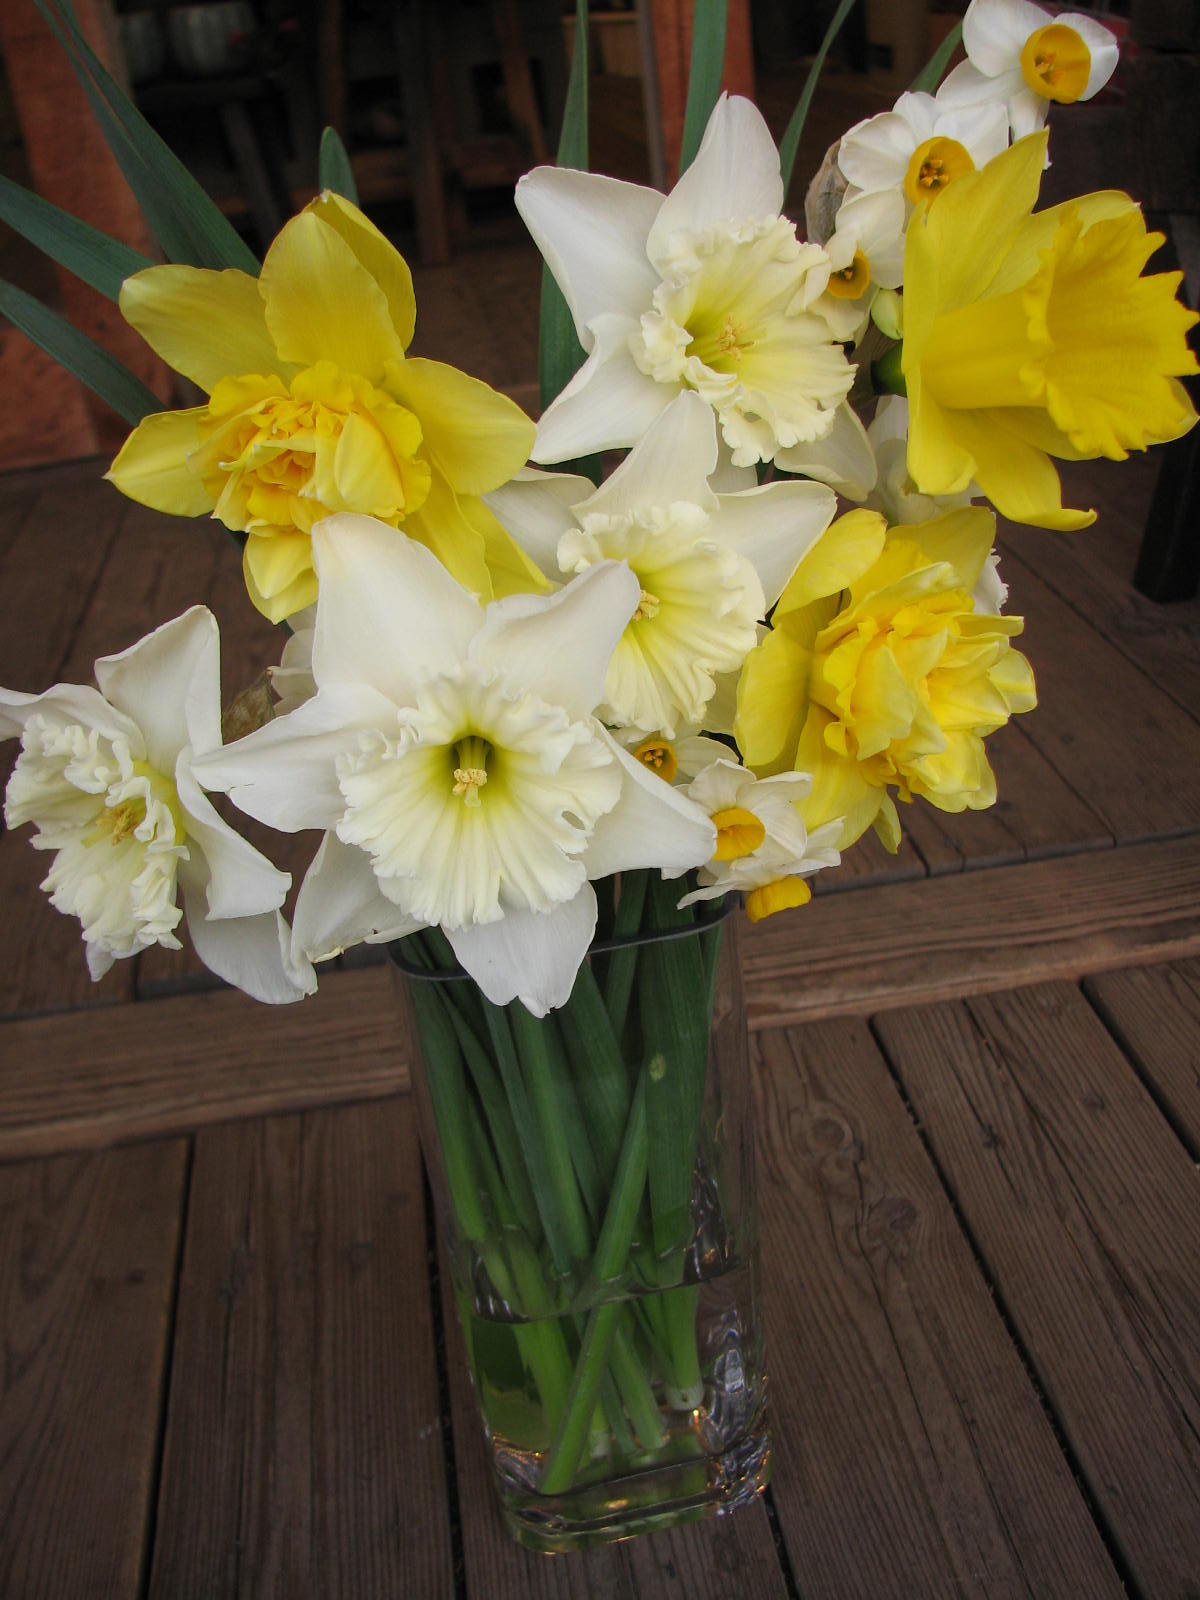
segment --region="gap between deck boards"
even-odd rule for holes
[[[750,1027],[761,1030],[839,1015],[860,1015],[1200,954],[1200,833],[1180,838],[956,876],[893,883],[818,900],[799,918],[773,919],[741,933]],[[318,995],[301,1005],[266,1011],[234,990],[213,990],[158,1000],[19,1018],[0,1023],[0,1161],[172,1134],[235,1118],[389,1096],[409,1086],[390,969],[379,966],[327,976]]]

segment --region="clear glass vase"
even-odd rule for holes
[[[511,1530],[522,1543],[547,1552],[574,1549],[737,1508],[765,1487],[768,1474],[747,1038],[732,904],[677,914],[678,887],[638,881],[623,897],[646,896],[638,936],[595,944],[567,1005],[537,1020],[520,1004],[494,1007],[457,967],[436,930],[393,947],[422,1138],[499,1499]]]

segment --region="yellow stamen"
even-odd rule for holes
[[[486,763],[491,748],[485,739],[472,735],[459,740],[455,751],[461,764],[455,767],[453,774],[454,781],[452,791],[453,795],[462,798],[466,807],[475,808],[481,805],[479,790],[489,781]]]
[[[746,911],[751,923],[784,910],[796,908],[807,904],[811,898],[811,890],[803,879],[796,877],[786,877],[749,892],[746,898]]]
[[[641,591],[638,606],[631,620],[636,621],[653,618],[657,614],[661,603],[659,598],[643,588]]]
[[[634,758],[642,763],[668,783],[673,782],[678,769],[677,758],[672,746],[666,740],[653,739],[642,742],[633,752]]]
[[[1052,24],[1032,32],[1022,50],[1020,60],[1022,74],[1027,85],[1040,97],[1062,104],[1071,104],[1079,100],[1086,90],[1090,73],[1090,52],[1082,37],[1072,28],[1059,24]]]
[[[96,830],[84,841],[89,847],[98,843],[106,833],[112,846],[119,845],[132,835],[145,819],[146,809],[144,802],[139,798],[127,800],[114,807],[103,807],[96,819]]]
[[[974,170],[974,163],[969,153],[960,142],[946,137],[934,137],[921,144],[913,154],[904,181],[905,194],[913,205],[935,197],[955,178]]]
[[[761,845],[765,837],[765,827],[758,817],[744,808],[732,807],[718,812],[711,817],[717,832],[717,844],[713,859],[717,861],[730,861],[749,855]]]
[[[870,282],[870,271],[868,259],[860,250],[856,250],[852,262],[844,268],[832,271],[827,285],[829,294],[839,299],[859,299],[868,287]]]

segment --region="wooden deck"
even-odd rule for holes
[[[75,924],[50,912],[37,886],[44,864],[20,835],[0,838],[0,1591],[6,1598],[225,1597],[765,1596],[808,1600],[1197,1595],[1200,1553],[1200,606],[1150,606],[1127,586],[1153,472],[1135,465],[1122,474],[1079,468],[1072,486],[1101,496],[1101,527],[1071,542],[1031,531],[1007,536],[1005,566],[1043,703],[993,743],[1002,799],[992,813],[955,819],[913,810],[900,856],[857,850],[805,912],[766,923],[747,937],[746,974],[754,1034],[775,1478],[766,1499],[736,1518],[551,1562],[510,1545],[492,1505],[452,1316],[439,1287],[388,973],[375,965],[330,974],[309,1004],[271,1013],[207,983],[189,957],[147,956],[90,985]],[[218,529],[166,520],[123,502],[91,463],[0,478],[0,683],[31,690],[89,676],[92,662],[205,597],[222,621],[227,693],[261,669],[276,641],[243,600],[237,565]],[[434,324],[495,290],[495,276],[424,302]]]

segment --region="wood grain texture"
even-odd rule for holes
[[[395,1094],[408,1086],[408,1065],[398,1047],[392,980],[389,969],[378,967],[326,977],[318,994],[299,1005],[267,1009],[242,994],[227,989],[138,1005],[0,1022],[0,1159],[110,1144],[129,1139],[185,1130],[235,1118]]]
[[[911,1600],[917,1596],[1038,1597],[1119,1596],[1120,1584],[926,1153],[864,1022],[843,1020],[757,1035],[756,1092],[768,1373],[775,1411],[775,1497],[800,1594],[850,1600]]]
[[[180,1289],[150,1595],[168,1600],[243,1596],[250,1600],[453,1594],[430,1308],[420,1167],[411,1107],[403,1097],[382,1104],[259,1121],[197,1135]]]
[[[991,1276],[1138,1592],[1156,1596],[1193,1594],[1200,1555],[1200,1198],[1196,1168],[1095,1013],[1074,986],[1055,983],[953,1006],[889,1014],[876,1023],[889,1058],[899,1074]]]
[[[528,1596],[530,1600],[723,1600],[787,1600],[788,1593],[764,1507],[760,1501],[728,1517],[645,1535],[618,1545],[548,1558],[518,1546],[507,1531],[492,1487],[488,1457],[452,1295],[443,1290],[443,1313],[446,1330],[446,1365],[450,1395],[466,1595],[469,1600],[496,1600]]]
[[[1039,709],[1022,720],[1022,730],[1084,800],[1120,844],[1183,831],[1200,825],[1200,789],[1180,781],[1180,773],[1200,769],[1200,725],[1083,616],[1064,603],[1032,567],[1024,567],[1018,583],[1014,563],[1004,569],[1013,587],[1009,607],[1025,615],[1026,627],[1020,646],[1033,664],[1039,689]]]
[[[1014,867],[880,886],[865,894],[829,895],[794,916],[770,918],[747,930],[742,946],[751,1027],[768,1027],[842,1013],[868,1014],[882,1009],[1159,960],[1200,953],[1200,836],[1060,858]]]
[[[90,1600],[137,1595],[152,1485],[186,1163],[186,1144],[175,1140],[135,1150],[0,1166],[0,1592],[17,1600]]]
[[[1194,1159],[1200,1161],[1200,962],[1194,960],[1102,974],[1086,980],[1083,991],[1137,1067],[1188,1146]]]

